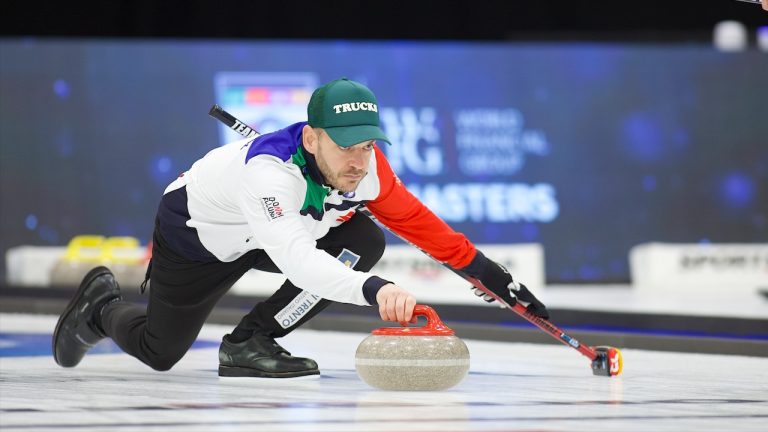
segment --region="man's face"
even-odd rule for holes
[[[346,193],[354,191],[362,180],[367,175],[371,154],[374,147],[374,141],[366,141],[347,148],[338,146],[323,130],[310,128],[314,136],[307,135],[307,130],[304,131],[305,139],[305,148],[314,155],[318,166],[326,182],[334,188]]]

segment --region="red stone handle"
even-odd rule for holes
[[[426,305],[417,304],[414,308],[414,316],[424,316],[427,320],[426,326],[420,327],[385,327],[377,329],[372,332],[373,335],[394,336],[452,336],[456,333],[443,323],[434,309]]]

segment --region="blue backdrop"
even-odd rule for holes
[[[550,281],[605,281],[628,279],[627,251],[641,242],[767,242],[768,238],[768,123],[766,114],[768,55],[755,52],[723,54],[704,46],[380,42],[374,43],[332,42],[76,41],[0,40],[0,252],[20,244],[64,244],[75,234],[132,235],[149,240],[156,206],[165,186],[199,157],[231,137],[205,114],[216,101],[265,132],[305,118],[303,107],[313,86],[343,76],[364,82],[378,95],[383,124],[394,145],[385,150],[402,180],[435,211],[476,243],[541,242],[545,247],[547,276]]]

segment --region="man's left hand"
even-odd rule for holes
[[[514,280],[511,275],[504,266],[488,259],[486,267],[478,279],[482,282],[484,286],[506,301],[513,306],[517,302],[526,307],[527,310],[537,316],[545,319],[549,319],[549,314],[544,304],[537,299],[528,289],[525,285]],[[492,297],[476,287],[472,287],[475,294],[489,302],[495,301]]]

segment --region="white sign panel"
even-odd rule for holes
[[[672,244],[650,243],[636,246],[630,252],[630,268],[633,287],[645,290],[667,290],[671,291],[690,290],[700,291],[705,290],[721,292],[739,290],[752,291],[760,287],[768,287],[768,244]]]
[[[438,304],[467,304],[476,305],[484,303],[473,295],[468,282],[409,245],[388,245],[382,258],[371,272],[394,282],[413,293],[419,303]],[[504,265],[514,277],[536,292],[544,286],[545,280],[543,247],[539,244],[518,244],[516,245],[481,245],[477,246],[486,256]]]

